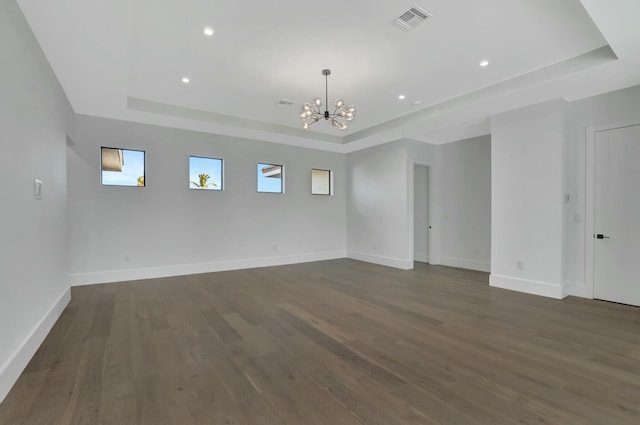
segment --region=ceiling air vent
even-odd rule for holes
[[[416,28],[420,24],[432,16],[428,12],[415,5],[407,11],[402,14],[393,22],[398,26],[405,31],[410,31]]]
[[[278,105],[283,106],[290,106],[295,104],[295,102],[293,101],[288,99],[282,98],[277,103]]]

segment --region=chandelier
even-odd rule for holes
[[[332,72],[328,69],[324,69],[321,74],[325,76],[325,110],[322,112],[323,103],[321,98],[317,97],[311,103],[307,102],[303,104],[300,114],[303,124],[304,130],[309,130],[310,126],[323,118],[329,122],[333,127],[337,127],[342,130],[346,130],[348,126],[346,121],[350,121],[355,117],[356,111],[355,107],[352,105],[347,106],[343,99],[339,98],[334,101],[335,110],[330,114],[328,102],[328,77]]]

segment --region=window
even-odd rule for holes
[[[257,187],[258,192],[279,193],[283,193],[283,187],[284,167],[281,165],[258,163],[257,166]]]
[[[143,151],[101,147],[101,175],[102,185],[129,186],[145,187],[145,152]]]
[[[312,169],[311,172],[311,193],[314,195],[331,195],[331,174],[332,174],[330,170]]]
[[[206,190],[223,190],[223,167],[223,160],[221,159],[201,157],[193,156],[189,156],[189,189]]]

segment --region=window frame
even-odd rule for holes
[[[129,187],[142,188],[146,187],[146,151],[142,149],[137,149],[121,148],[106,146],[100,146],[100,185],[107,187]],[[143,173],[141,177],[143,178],[143,184],[141,185],[137,184],[133,185],[121,184],[110,184],[104,182],[104,171],[113,172],[116,170],[104,170],[103,155],[105,149],[116,150],[120,151],[141,152],[143,156]],[[124,166],[124,152],[123,154],[123,168]]]
[[[284,164],[269,163],[263,162],[258,162],[256,169],[256,187],[257,193],[264,193],[281,194],[285,194],[285,168]],[[259,173],[262,171],[260,166],[267,166],[280,167],[280,174],[281,172],[280,181],[280,191],[268,191],[260,190],[260,183],[259,179],[260,177]]]
[[[316,168],[312,168],[311,171],[311,195],[318,196],[332,196],[333,194],[333,171],[329,169]],[[314,193],[313,184],[313,172],[316,171],[324,171],[328,173],[328,193]]]
[[[204,191],[220,192],[224,191],[225,186],[224,169],[224,158],[218,158],[196,155],[189,155],[188,180],[188,186],[189,190]],[[191,158],[205,159],[212,160],[216,160],[220,161],[220,188],[209,188],[191,187]]]

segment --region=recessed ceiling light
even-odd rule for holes
[[[190,78],[188,77],[184,77],[180,80],[185,84],[189,84],[190,82]]]
[[[489,65],[489,62],[486,60],[482,60],[479,64],[480,67],[485,67]]]
[[[400,100],[404,100],[406,97],[406,96],[402,94],[398,96],[399,101]]]
[[[205,27],[203,31],[204,35],[209,37],[213,36],[214,32],[213,28],[209,27]]]

